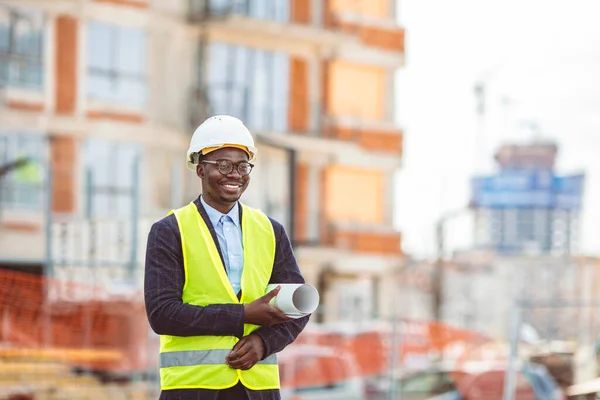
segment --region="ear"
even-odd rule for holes
[[[197,176],[201,178],[202,179],[204,179],[205,172],[204,167],[205,166],[201,163],[200,163],[196,165],[196,170]]]

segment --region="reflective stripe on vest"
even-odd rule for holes
[[[242,205],[242,236],[244,256],[244,267],[241,280],[242,298],[238,300],[230,284],[216,245],[206,224],[199,213],[195,204],[191,204],[174,211],[178,223],[183,251],[185,278],[182,299],[184,303],[200,306],[206,306],[212,304],[233,304],[248,303],[264,295],[271,275],[275,253],[275,238],[271,222],[262,212]],[[199,336],[185,337],[160,335],[160,374],[162,390],[199,388],[210,389],[222,389],[234,386],[239,381],[251,390],[279,389],[279,374],[277,360],[274,355],[262,360],[249,370],[245,371],[231,369],[224,360],[238,340],[235,336]],[[244,324],[244,337],[257,329],[256,325]]]
[[[191,366],[203,364],[223,364],[223,360],[228,356],[231,350],[227,349],[218,349],[214,350],[196,350],[160,353],[160,367],[170,367]],[[263,360],[259,360],[258,364],[277,364],[277,358],[275,354],[273,354]]]

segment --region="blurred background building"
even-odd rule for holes
[[[555,301],[555,305],[542,310],[529,310],[524,321],[536,329],[541,336],[567,340],[578,337],[582,328],[590,333],[595,327],[568,323],[581,312],[588,312],[577,306],[557,308],[561,302],[570,301],[583,303],[591,301],[589,285],[596,286],[599,277],[593,259],[581,256],[576,246],[579,233],[578,218],[583,205],[584,174],[559,175],[555,168],[558,146],[552,142],[533,141],[525,144],[507,143],[498,149],[495,158],[500,170],[494,175],[473,178],[471,184],[471,200],[468,206],[440,219],[438,241],[440,250],[437,262],[426,261],[412,268],[413,274],[426,282],[428,277],[441,277],[442,281],[437,290],[432,280],[430,290],[434,295],[438,289],[443,300],[439,312],[445,322],[487,334],[502,340],[508,340],[511,314],[516,301]],[[460,224],[473,226],[469,241],[449,253],[443,244],[452,233],[453,219],[460,219]]]
[[[578,225],[583,196],[584,174],[565,176],[559,176],[555,170],[555,163],[558,150],[556,143],[548,142],[534,142],[530,144],[502,146],[497,152],[495,157],[500,169],[497,175],[474,178],[472,182],[472,199],[471,204],[476,214],[476,237],[478,247],[491,248],[503,254],[535,253],[552,254],[569,254],[577,251]]]

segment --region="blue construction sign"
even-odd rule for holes
[[[504,170],[496,175],[473,178],[471,183],[472,189],[471,205],[476,208],[504,209],[527,208],[557,209],[575,211],[581,209],[585,174],[566,176],[555,176],[551,170]]]

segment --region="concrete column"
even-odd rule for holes
[[[308,70],[309,100],[309,111],[310,115],[309,120],[309,134],[318,136],[320,133],[320,118],[322,109],[321,98],[322,83],[321,85],[322,67],[321,60],[318,58],[313,58],[308,61]]]

